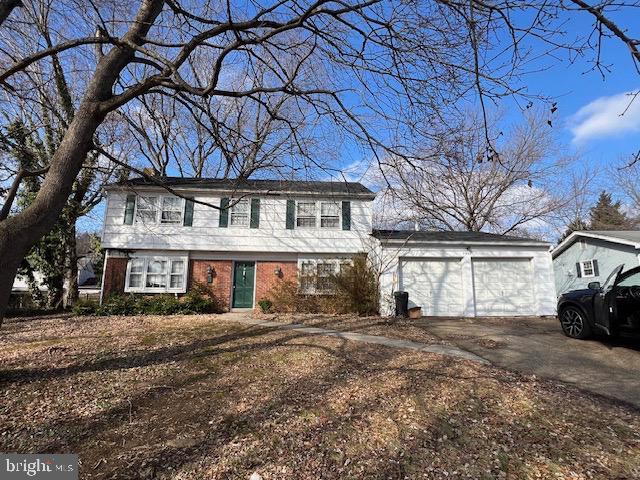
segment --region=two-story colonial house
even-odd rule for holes
[[[340,264],[363,250],[363,240],[372,232],[372,204],[375,194],[358,183],[262,180],[245,180],[241,182],[218,179],[169,178],[164,181],[173,191],[187,198],[174,195],[146,180],[140,178],[108,186],[106,190],[106,209],[102,240],[106,253],[102,298],[113,293],[183,293],[195,282],[208,285],[225,308],[251,308],[279,281],[286,279],[296,281],[298,272],[317,272],[318,276],[327,276],[336,271]]]
[[[535,240],[477,232],[374,231],[372,227],[374,193],[359,183],[333,182],[165,178],[165,182],[177,195],[144,179],[135,179],[107,187],[107,202],[102,240],[106,255],[101,298],[116,293],[184,293],[196,282],[206,285],[226,309],[252,308],[279,282],[286,280],[297,282],[306,293],[323,292],[323,279],[336,272],[356,254],[366,253],[376,260],[380,275],[381,313],[392,314],[393,291],[409,291],[410,306],[420,306],[424,315],[445,316],[499,316],[552,315],[555,311],[555,293],[549,243]],[[307,282],[312,277],[315,285]]]

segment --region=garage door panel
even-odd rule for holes
[[[400,289],[409,292],[409,303],[422,307],[423,314],[429,316],[459,316],[463,313],[462,290],[462,276],[460,259],[411,259],[401,261]]]
[[[531,315],[535,314],[532,290],[533,286],[531,260],[527,258],[512,258],[508,259],[473,259],[474,292],[477,316],[494,316]]]

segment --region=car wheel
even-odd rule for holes
[[[564,334],[570,338],[585,339],[591,335],[591,329],[583,312],[576,307],[570,306],[563,308],[560,315],[560,321]]]

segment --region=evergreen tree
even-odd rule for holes
[[[618,201],[614,203],[610,194],[603,190],[596,204],[590,209],[590,217],[589,230],[628,230],[634,228],[633,221],[629,219],[625,213],[621,211],[621,202]]]

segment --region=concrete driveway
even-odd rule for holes
[[[488,360],[498,366],[573,384],[582,389],[628,402],[640,408],[640,340],[624,340],[596,339],[587,341],[570,339],[563,335],[558,320],[554,318],[478,318],[470,319],[448,318],[427,318],[420,320],[428,332]]]

